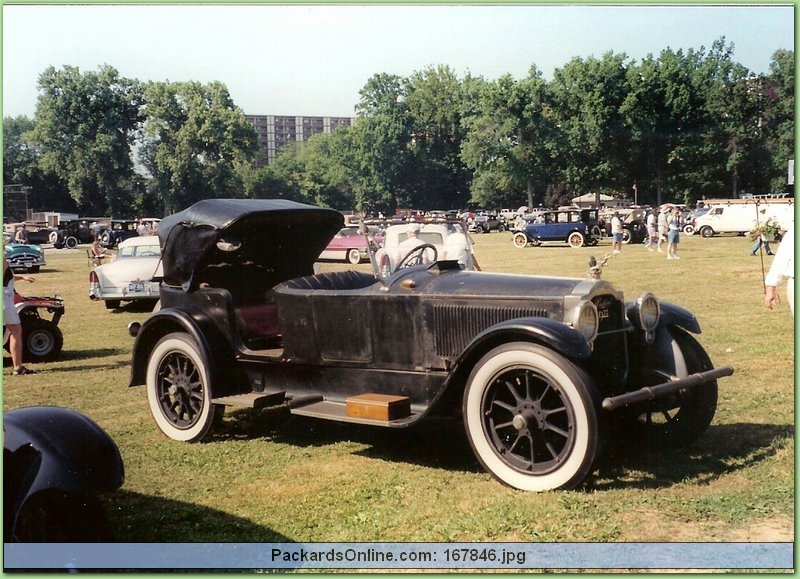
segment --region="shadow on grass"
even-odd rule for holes
[[[794,437],[794,428],[790,425],[779,425],[740,423],[713,426],[694,444],[686,448],[665,450],[620,444],[612,445],[607,459],[601,466],[598,476],[587,484],[595,490],[634,488],[639,489],[664,488],[690,479],[702,484],[706,484],[724,475],[751,467],[774,456],[783,445],[780,440]]]
[[[137,542],[167,543],[181,542],[204,543],[227,542],[234,536],[237,542],[292,542],[292,540],[269,528],[219,510],[184,502],[127,491],[123,489],[104,498],[104,505],[118,542]],[[169,550],[165,548],[163,564],[156,562],[166,569],[171,565]]]
[[[302,447],[320,447],[347,441],[368,446],[354,454],[396,462],[406,462],[423,466],[470,472],[479,472],[483,470],[474,456],[465,435],[463,425],[459,420],[442,417],[433,417],[411,428],[383,428],[321,420],[282,413],[267,413],[250,410],[226,411],[226,419],[213,435],[214,440],[237,438],[253,439],[261,438]]]
[[[320,447],[347,441],[368,446],[354,454],[377,459],[464,472],[483,472],[483,468],[473,454],[460,420],[441,417],[431,418],[415,427],[404,429],[383,428],[325,421],[295,416],[260,413],[252,410],[238,410],[230,413],[214,436],[215,441],[233,438],[255,439],[259,438],[304,447]],[[740,424],[712,426],[695,444],[683,449],[664,450],[611,443],[597,474],[586,482],[585,488],[592,490],[609,490],[666,488],[690,479],[704,485],[726,474],[748,468],[769,459],[777,453],[783,445],[779,440],[793,437],[794,430],[791,425]]]

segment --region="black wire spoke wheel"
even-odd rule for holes
[[[546,378],[528,369],[512,369],[500,375],[490,386],[483,401],[484,429],[505,461],[522,471],[536,475],[546,473],[556,468],[574,446],[575,435],[573,426],[575,419],[571,406],[560,391]]]
[[[195,424],[202,410],[204,401],[203,392],[203,384],[198,370],[190,358],[180,353],[171,353],[163,360],[158,376],[157,390],[162,412],[172,420],[177,428],[187,428]]]
[[[593,381],[584,370],[553,350],[546,347],[529,343],[507,343],[487,352],[475,365],[467,381],[463,403],[463,415],[468,438],[476,456],[487,471],[503,483],[518,489],[536,491],[574,488],[583,482],[592,471],[601,446],[603,431],[598,414],[600,396]]]
[[[173,333],[165,336],[158,342],[150,355],[148,363],[146,380],[149,406],[154,419],[161,430],[172,439],[189,442],[201,441],[208,436],[214,423],[219,417],[225,407],[212,404],[208,369],[204,358],[196,344],[188,335],[180,333]]]

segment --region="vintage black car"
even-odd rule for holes
[[[158,427],[172,439],[192,442],[208,438],[226,406],[242,405],[343,422],[392,428],[413,427],[434,414],[461,418],[474,453],[487,471],[504,483],[526,491],[576,487],[594,471],[609,435],[650,440],[661,447],[690,444],[708,428],[717,405],[717,378],[732,373],[731,367],[715,368],[692,334],[701,330],[693,314],[646,293],[630,301],[602,279],[510,275],[462,270],[454,260],[417,264],[422,254],[437,250],[428,243],[412,249],[385,281],[364,270],[314,274],[314,261],[343,224],[341,213],[282,200],[204,200],[160,222],[164,277],[160,290],[161,308],[130,332],[135,335],[130,386],[146,385],[149,407]]]
[[[138,222],[135,220],[115,219],[110,221],[110,225],[102,229],[99,235],[100,244],[108,248],[113,248],[126,239],[139,235],[137,228]]]

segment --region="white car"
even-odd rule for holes
[[[383,246],[377,251],[376,256],[380,275],[385,278],[390,274],[395,271],[410,250],[400,246],[408,238],[409,224],[391,225],[385,231]],[[436,260],[444,259],[445,247],[445,241],[450,234],[456,232],[456,224],[438,222],[421,224],[418,237],[423,243],[433,245],[436,249]],[[429,249],[425,251],[424,260],[433,261],[433,252]],[[467,269],[474,269],[470,263]]]
[[[159,300],[159,282],[163,274],[158,236],[140,236],[128,238],[119,244],[117,255],[113,262],[95,267],[89,275],[90,286],[89,297],[93,300],[104,300],[107,309],[119,308],[122,301],[146,300],[155,301]]]

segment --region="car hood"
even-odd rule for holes
[[[271,270],[282,273],[287,277],[305,275],[313,270],[313,263],[335,234],[342,228],[344,221],[342,214],[337,211],[280,199],[206,199],[161,220],[158,231],[164,266],[164,283],[190,289],[195,271],[204,265],[224,262],[231,259],[250,260]],[[242,245],[236,256],[226,255],[217,245],[221,241]]]
[[[13,255],[31,252],[42,254],[42,250],[40,246],[35,244],[10,244],[5,246],[5,251],[6,255]]]

